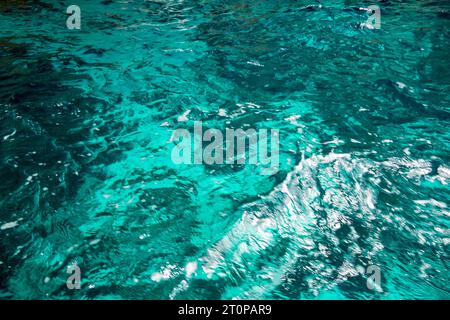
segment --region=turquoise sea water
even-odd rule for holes
[[[15,1],[0,1],[0,299],[449,299],[450,101],[450,3],[443,0],[403,1],[313,0],[109,1]],[[205,128],[274,128],[280,131],[280,169],[273,176],[261,175],[258,165],[175,165],[171,160],[171,134],[176,127],[192,130],[194,121],[202,121]],[[66,29],[66,8],[73,3],[81,7],[81,30]],[[66,285],[67,267],[75,261],[81,270],[81,289],[70,290]],[[371,29],[363,25],[369,16],[363,8],[375,4],[381,8],[381,29]],[[369,289],[367,270],[371,265],[380,268],[381,281],[378,287]]]

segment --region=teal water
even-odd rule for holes
[[[15,1],[0,1],[0,299],[449,299],[450,99],[450,4],[443,0],[403,1],[313,0],[147,1]],[[171,134],[175,128],[191,129],[195,120],[210,128],[277,128],[280,132],[280,169],[272,176],[261,175],[256,165],[175,165],[171,160]],[[81,7],[81,30],[66,29],[66,7],[73,3]],[[369,15],[362,8],[375,3],[381,8],[381,29],[363,27]],[[74,262],[81,268],[81,289],[70,290],[66,285],[68,266]],[[382,279],[377,289],[369,289],[365,269],[377,265]]]

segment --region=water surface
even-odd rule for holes
[[[200,1],[75,1],[82,13],[81,31],[66,29],[66,3],[45,0],[35,1],[1,1],[0,7],[0,299],[426,299],[449,299],[449,223],[450,28],[450,4],[445,0],[402,1],[220,0]],[[273,176],[260,175],[260,167],[249,165],[176,165],[170,160],[172,131],[177,128],[192,129],[195,120],[210,128],[272,128],[280,130],[280,170]],[[81,290],[68,290],[66,267],[76,261],[82,272]],[[374,3],[381,8],[381,29],[371,29],[363,26],[369,15],[362,9]],[[380,267],[381,288],[368,289],[365,271],[370,266]]]

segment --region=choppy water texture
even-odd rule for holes
[[[393,299],[402,298],[449,299],[449,202],[450,4],[446,1],[312,1],[266,0],[156,1],[15,1],[0,1],[0,298],[5,299],[208,299]],[[195,120],[210,128],[279,128],[281,169],[273,176],[260,175],[260,168],[250,165],[176,165],[170,159],[172,129],[192,127]],[[362,27],[368,16],[362,8],[375,3],[381,7],[381,30]],[[81,290],[66,288],[67,266],[76,260],[82,271]],[[66,29],[66,7],[71,4],[81,6],[82,30]],[[368,289],[365,271],[370,265],[381,267],[381,288]]]

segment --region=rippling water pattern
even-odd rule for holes
[[[404,1],[314,0],[220,0],[96,1],[2,0],[0,10],[0,299],[449,299],[450,99],[450,2],[443,0]],[[257,165],[180,165],[171,161],[172,133],[175,128],[191,129],[196,120],[211,128],[272,128],[280,131],[280,168],[274,175],[261,175]],[[81,8],[81,29],[68,30],[66,8],[73,3]],[[81,289],[68,289],[68,266],[75,263],[81,269]],[[366,26],[369,5],[381,7],[381,28]],[[379,268],[380,281],[371,279],[370,268]]]

